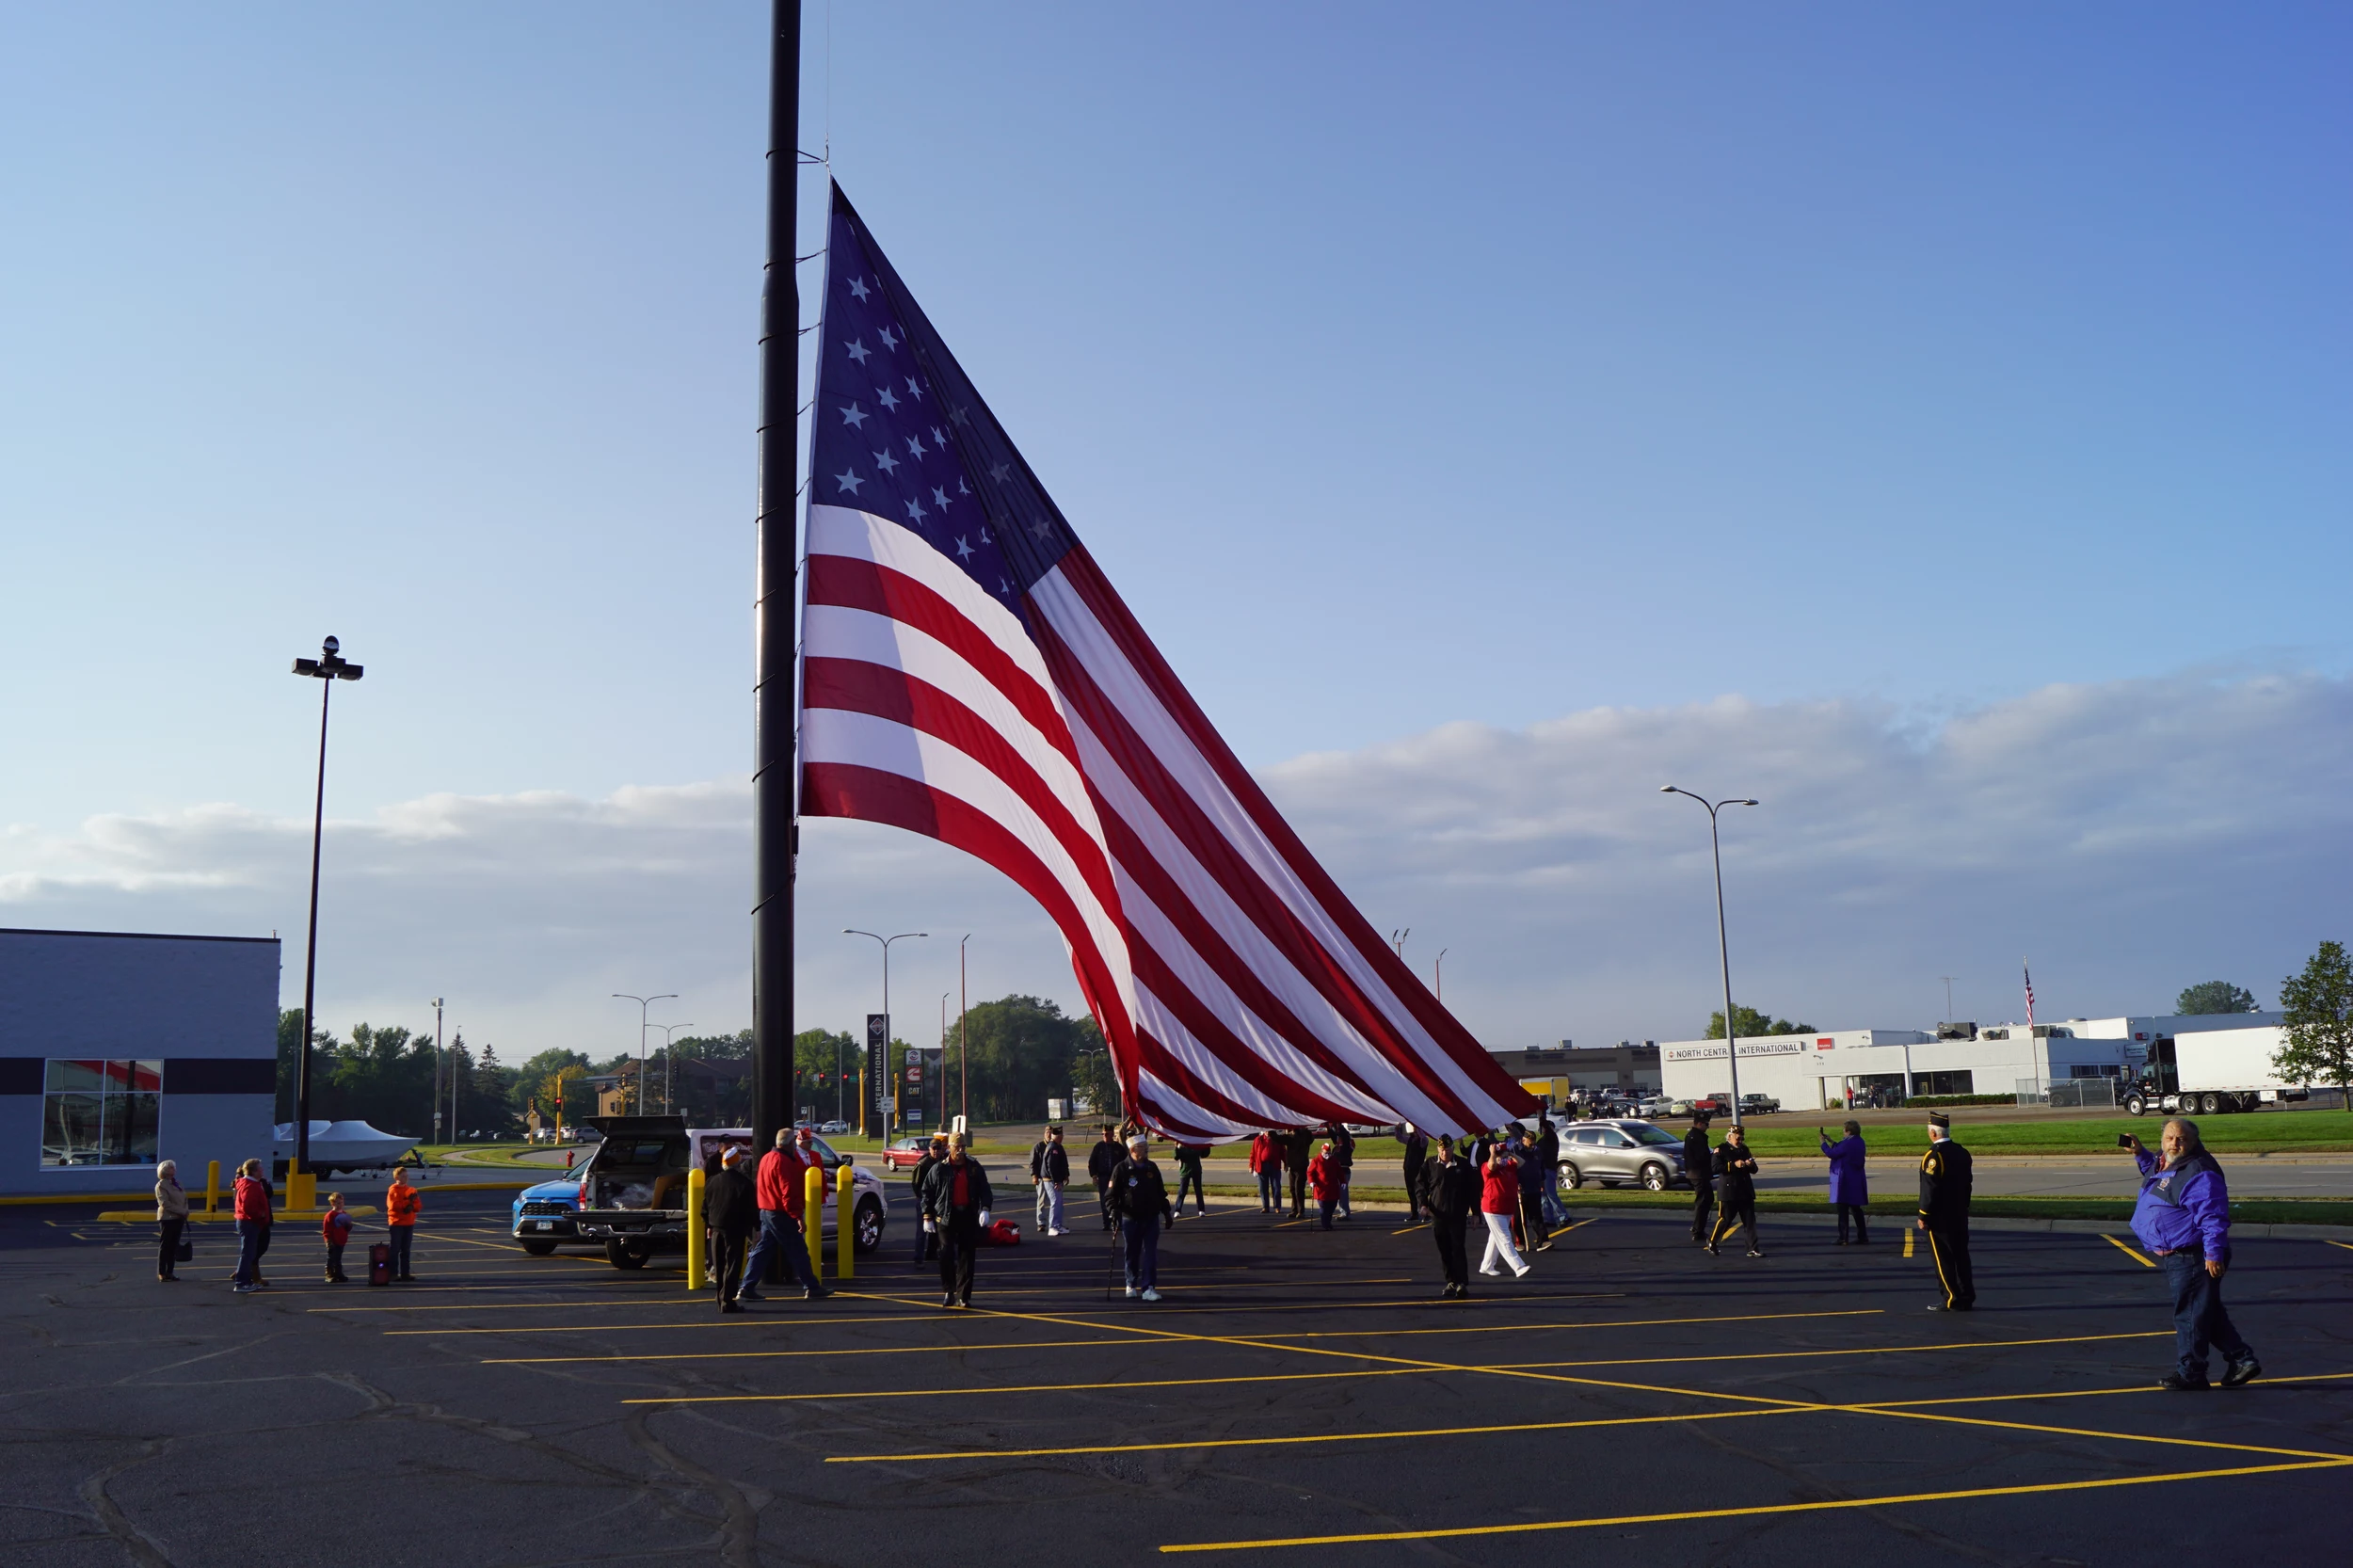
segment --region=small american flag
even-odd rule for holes
[[[2022,958],[2022,973],[2025,979],[2025,1021],[2030,1030],[2034,1024],[2035,997],[2031,980],[2030,970]]]
[[[1116,1066],[1128,1111],[1165,1135],[1203,1141],[1335,1119],[1468,1132],[1534,1111],[1535,1103],[1442,1006],[1316,862],[1191,698],[996,421],[838,186],[833,193],[807,534],[800,739],[802,811],[893,824],[960,847],[1012,877],[1055,921]]]

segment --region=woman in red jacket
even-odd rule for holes
[[[260,1159],[249,1159],[240,1168],[234,1186],[234,1222],[239,1242],[239,1260],[233,1276],[235,1292],[248,1294],[264,1283],[260,1272],[260,1258],[267,1249],[273,1214],[270,1189]]]
[[[1506,1144],[1497,1143],[1482,1170],[1481,1209],[1489,1235],[1480,1272],[1488,1277],[1501,1274],[1497,1265],[1499,1259],[1510,1266],[1515,1277],[1525,1276],[1530,1270],[1513,1243],[1512,1224],[1520,1203],[1519,1163]]]

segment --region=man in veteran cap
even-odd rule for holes
[[[1942,1299],[1929,1306],[1930,1311],[1968,1311],[1974,1308],[1975,1294],[1968,1242],[1968,1216],[1972,1188],[1972,1161],[1968,1151],[1950,1138],[1950,1116],[1931,1111],[1929,1128],[1930,1145],[1921,1161],[1917,1228],[1925,1232],[1943,1293]]]

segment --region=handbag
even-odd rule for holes
[[[175,1250],[174,1256],[176,1263],[187,1263],[192,1261],[194,1254],[192,1240],[184,1235],[178,1241]]]

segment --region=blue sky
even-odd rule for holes
[[[1002,8],[840,4],[809,10],[806,128],[1093,551],[1251,765],[1378,751],[1463,722],[1516,733],[1591,710],[1703,717],[1728,696],[1793,715],[1837,703],[1915,746],[2056,685],[2124,693],[2345,676],[2353,351],[2347,12],[2332,7],[1783,8],[1777,13],[1593,7]],[[332,808],[356,823],[437,795],[607,800],[630,786],[700,787],[747,766],[752,471],[764,110],[763,6],[692,8],[20,8],[0,18],[0,644],[7,923],[152,923],[120,870],[56,880],[95,855],[92,818],[169,824],[208,804],[290,821],[307,809],[313,692],[282,672],[330,630],[371,674],[340,695]],[[1494,1017],[1515,1032],[1660,1034],[1689,1007],[1626,995],[1586,1028],[1577,971]],[[810,863],[805,888],[832,924],[927,924],[956,871],[918,859],[903,920]],[[446,989],[424,937],[349,984],[369,998]],[[571,990],[644,989],[549,970],[518,954],[513,1028]],[[171,906],[183,920],[297,925],[271,872],[254,899]],[[1046,936],[1011,967],[1034,988],[1069,991]],[[1790,991],[1880,993],[1793,956]],[[2249,968],[2323,934],[2299,904]],[[2161,991],[2206,974],[2132,976],[2119,931],[2114,988]],[[628,968],[648,937],[622,922],[600,963]],[[1734,752],[1693,786],[1753,789]],[[740,911],[742,891],[719,872],[702,898]],[[974,917],[1016,918],[976,888]]]

